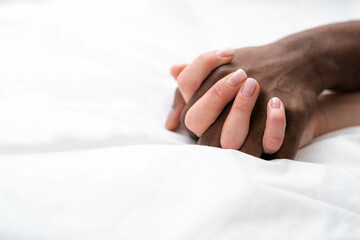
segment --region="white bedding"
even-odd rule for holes
[[[0,240],[47,239],[304,239],[360,239],[360,127],[349,128],[322,136],[299,152],[295,161],[283,159],[268,162],[234,151],[198,146],[181,131],[174,133],[164,129],[164,121],[171,105],[175,83],[169,76],[168,70],[172,63],[187,62],[203,51],[230,46],[237,47],[267,43],[291,33],[330,22],[354,19],[359,16],[360,5],[359,1],[300,1],[289,4],[285,1],[186,1],[145,0],[129,1],[106,0],[102,1],[68,0],[0,1]]]

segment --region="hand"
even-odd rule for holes
[[[317,104],[317,109],[308,123],[302,135],[300,143],[300,148],[310,143],[314,138],[329,132],[348,127],[360,125],[360,117],[355,117],[360,115],[360,92],[354,92],[356,93],[342,94],[322,94],[318,97]],[[180,125],[180,115],[186,103],[178,89],[175,98],[175,104],[176,108],[172,111],[167,120],[167,127],[172,126],[170,130],[174,130]],[[184,64],[182,65],[174,65],[171,69],[172,76],[176,79],[180,72],[188,65]],[[263,137],[263,146],[265,152],[266,150],[266,145],[270,143],[268,138]],[[273,128],[276,132],[278,127],[285,129],[285,122],[280,122],[280,126],[273,126]],[[268,119],[273,118],[274,114],[269,114],[270,109],[268,109]],[[268,128],[272,125],[270,120],[266,127]],[[279,111],[279,116],[283,115],[284,111]],[[272,136],[271,132],[267,136]],[[173,114],[177,112],[177,114]]]
[[[248,78],[244,84],[242,84],[247,77],[245,72],[241,69],[217,82],[191,109],[186,116],[192,116],[192,119],[187,118],[185,121],[190,123],[196,121],[198,122],[196,134],[201,135],[200,131],[204,132],[208,127],[220,113],[227,102],[218,97],[219,91],[229,99],[236,95],[234,106],[238,107],[233,108],[226,120],[221,135],[221,148],[237,149],[240,148],[246,137],[248,128],[238,128],[238,126],[245,123],[245,127],[249,126],[250,115],[259,93],[259,87],[255,79]],[[267,108],[267,115],[266,126],[263,138],[263,144],[264,152],[270,154],[278,151],[283,141],[286,123],[284,106],[279,99],[275,97],[269,101]],[[169,130],[174,130],[179,124],[179,120],[180,114],[185,105],[185,101],[177,89],[175,97],[175,104],[176,108],[170,112],[166,125]],[[172,68],[172,74],[175,78],[179,75],[179,70],[183,69],[185,65],[179,65]],[[229,86],[228,83],[234,84],[237,80],[237,84]]]
[[[214,61],[202,55],[182,71],[178,78],[179,89],[185,100],[181,105],[186,105],[181,117],[183,124],[186,117],[186,126],[200,135],[199,143],[215,146],[220,146],[220,135],[226,118],[231,109],[232,101],[228,103],[220,115],[203,134],[200,127],[209,123],[197,122],[195,117],[187,117],[187,112],[197,100],[201,98],[220,79],[239,68],[244,69],[250,77],[257,79],[261,87],[259,97],[252,113],[251,122],[246,140],[240,149],[255,156],[259,156],[264,152],[260,143],[265,127],[265,112],[267,100],[274,96],[278,96],[284,101],[288,123],[283,144],[280,150],[268,158],[293,158],[298,148],[300,137],[315,108],[317,95],[324,89],[330,89],[342,92],[352,92],[360,90],[359,72],[360,34],[359,36],[360,21],[353,21],[319,27],[295,34],[268,45],[252,48],[245,48],[236,50],[236,56],[230,64],[222,65],[231,61],[233,56],[225,56],[229,51],[215,52],[223,59]],[[169,115],[168,128],[174,128],[178,122],[170,126],[182,107],[175,107],[173,113]],[[229,98],[224,97],[217,103],[218,107],[228,102]],[[241,124],[240,128],[246,128],[246,124]],[[210,90],[214,93],[222,91]],[[343,39],[340,43],[337,39]],[[209,77],[206,72],[211,73]]]
[[[190,100],[187,105],[183,114],[183,121],[188,110],[206,93],[220,79],[241,67],[247,72],[249,76],[253,77],[259,81],[261,89],[257,103],[254,108],[248,135],[243,144],[241,150],[252,155],[260,157],[263,152],[262,142],[265,129],[268,101],[272,97],[277,96],[284,101],[284,104],[287,109],[288,126],[286,132],[283,145],[274,157],[285,157],[292,158],[295,154],[297,150],[302,132],[315,107],[317,93],[313,85],[309,84],[307,86],[309,76],[313,75],[310,79],[317,78],[316,73],[304,63],[303,55],[299,52],[294,51],[289,55],[284,47],[275,44],[256,48],[248,48],[236,50],[235,57],[231,63],[220,67],[213,71],[193,97],[190,99],[191,95],[196,91],[206,77],[206,72],[211,72],[212,69],[223,63],[210,55],[203,54],[187,67],[182,66],[173,68],[173,76],[176,71],[179,72],[183,69],[177,80],[180,88],[185,98]],[[185,121],[187,127],[200,135],[199,143],[214,146],[220,146],[220,136],[227,116],[230,111],[231,105],[229,103],[217,119],[212,117],[211,121],[206,124],[210,126],[208,129],[203,127],[199,130],[199,126],[204,125],[202,120],[198,123],[196,117],[186,116],[186,119],[194,119]],[[233,99],[230,97],[220,97],[218,101],[213,102],[213,108],[220,109]],[[186,102],[177,100],[181,104],[176,105],[173,116],[178,115],[182,107]],[[246,121],[237,128],[241,129],[248,129]],[[191,75],[195,68],[198,73],[204,73],[197,76]],[[278,145],[282,138],[277,138],[273,145]],[[198,111],[190,111],[189,113],[195,113]]]

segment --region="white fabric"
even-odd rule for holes
[[[239,47],[268,43],[288,34],[325,23],[348,20],[359,16],[360,6],[359,1],[296,1],[289,3],[285,1],[195,1],[186,0],[172,1],[158,0],[116,1],[55,0],[51,1],[0,1],[0,240],[35,239],[243,239],[360,239],[360,127],[349,128],[322,136],[299,152],[295,161],[282,159],[269,162],[234,151],[198,146],[181,131],[174,133],[164,130],[164,121],[171,105],[175,83],[167,72],[172,63],[187,62],[203,51],[230,46]]]

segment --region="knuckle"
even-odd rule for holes
[[[224,91],[221,87],[220,85],[216,84],[209,90],[211,95],[221,101],[222,101],[226,100],[226,95]]]
[[[272,137],[268,137],[264,142],[265,147],[268,151],[275,152],[279,150],[282,144],[283,140],[283,138],[278,136],[270,136]]]
[[[274,115],[270,115],[270,122],[275,124],[279,124],[283,125],[287,123],[286,122],[285,114],[272,114]]]
[[[251,110],[248,103],[246,101],[236,100],[235,100],[232,107],[235,111],[239,112],[246,113],[250,112]]]
[[[199,55],[197,59],[200,62],[206,66],[211,65],[217,60],[212,54],[208,53],[204,53],[200,55]]]

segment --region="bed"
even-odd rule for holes
[[[164,124],[176,84],[169,74],[171,64],[188,62],[201,52],[230,46],[235,47],[264,44],[300,30],[332,22],[350,20],[359,17],[360,5],[359,1],[234,1],[146,0],[124,1],[61,0],[0,1],[0,240],[110,239],[133,240],[151,239],[196,240],[233,239],[360,239],[360,127],[352,127],[321,136],[299,151],[295,160],[281,159],[266,161],[235,151],[196,145],[181,128],[176,132],[166,131]]]

